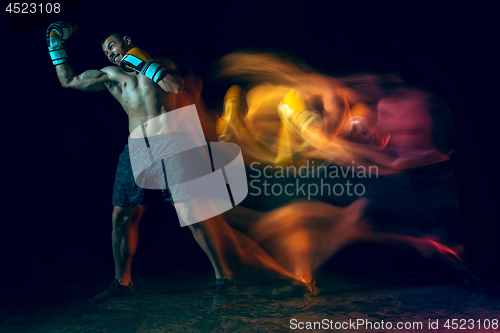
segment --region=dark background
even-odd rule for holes
[[[51,21],[63,20],[80,24],[80,31],[69,40],[66,48],[72,68],[79,73],[88,69],[99,69],[109,64],[98,44],[107,32],[122,31],[131,35],[135,44],[154,55],[162,55],[187,62],[205,81],[204,97],[212,108],[220,107],[225,87],[210,84],[210,74],[216,60],[229,52],[242,49],[259,49],[287,53],[328,74],[343,75],[369,71],[383,73],[389,71],[400,73],[406,82],[431,88],[449,104],[457,130],[456,149],[453,159],[457,175],[462,219],[457,228],[466,251],[464,255],[469,266],[484,280],[498,281],[500,251],[496,188],[497,166],[497,118],[496,63],[493,50],[496,42],[493,20],[488,19],[493,7],[428,6],[407,3],[392,7],[357,3],[324,5],[317,1],[187,2],[111,2],[82,0],[62,16]],[[117,159],[127,141],[128,127],[126,114],[108,92],[88,93],[61,88],[48,54],[45,37],[46,23],[13,33],[5,12],[2,17],[2,74],[3,155],[2,159],[3,193],[1,277],[4,289],[21,289],[26,285],[52,286],[74,280],[111,281],[113,277],[113,263],[110,242],[112,207],[110,203]],[[180,228],[171,207],[159,206],[142,222],[140,242],[134,269],[140,274],[163,266],[178,269],[210,269],[210,264],[186,228]],[[27,15],[21,19],[27,24],[36,19]]]

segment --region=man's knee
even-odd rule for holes
[[[118,228],[126,226],[129,223],[139,219],[141,216],[144,209],[143,207],[121,207],[115,206],[112,213],[112,219],[113,229]]]
[[[204,221],[196,223],[190,224],[188,226],[191,231],[195,237],[195,238],[202,237],[202,238],[207,237],[208,234],[211,234],[212,226],[209,222],[210,221]]]
[[[203,226],[199,223],[195,223],[193,224],[188,224],[189,229],[194,233],[198,232],[202,230],[203,230]]]
[[[205,224],[211,224],[215,218],[222,218],[222,216],[215,214],[220,213],[217,205],[209,200],[203,200],[205,201],[197,200],[195,203],[193,199],[188,199],[184,202],[176,203],[175,207],[178,214],[182,219],[183,225],[194,225],[199,224],[195,228]],[[213,217],[206,218],[211,215]]]

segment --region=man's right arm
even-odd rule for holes
[[[63,87],[86,91],[100,91],[105,89],[110,86],[110,79],[108,74],[106,71],[92,70],[87,71],[79,75],[75,75],[72,69],[67,62],[67,55],[64,49],[64,43],[71,35],[74,29],[71,24],[64,22],[56,22],[49,25],[46,35],[49,53],[53,64],[55,67],[58,78]]]
[[[55,66],[58,78],[61,84],[64,88],[70,88],[85,91],[99,91],[107,89],[110,83],[110,79],[108,73],[100,70],[88,70],[84,72],[79,75],[75,75],[72,69],[66,61],[65,63]]]

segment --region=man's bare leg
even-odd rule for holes
[[[244,264],[258,266],[278,274],[284,278],[304,285],[310,290],[309,281],[305,281],[286,270],[273,259],[252,240],[248,237],[232,229],[226,222],[222,214],[206,220],[189,225],[198,243],[207,254],[214,268],[217,279],[231,277],[231,273],[227,266],[226,259],[228,255],[234,255]],[[190,206],[182,204],[177,204],[180,214],[185,221],[195,221],[195,217],[196,211],[188,208]]]
[[[144,212],[144,206],[136,207],[119,207],[115,206],[112,215],[112,224],[113,228],[112,233],[112,244],[115,267],[115,277],[122,285],[126,286],[132,284],[131,271],[132,260],[137,248],[139,227],[139,222]]]
[[[131,269],[132,259],[137,248],[138,238],[139,222],[144,212],[144,206],[138,207],[119,207],[115,206],[113,210],[112,219],[112,246],[115,264],[115,278],[110,287],[90,300],[91,303],[97,304],[112,298],[129,295],[133,290],[133,284],[131,278]]]
[[[195,239],[200,246],[207,255],[212,264],[215,273],[216,279],[229,278],[232,276],[225,262],[222,258],[222,255],[220,247],[216,239],[215,232],[212,227],[209,221],[205,221],[189,225],[189,227]]]

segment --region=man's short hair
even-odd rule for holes
[[[108,38],[112,36],[118,40],[123,39],[123,37],[127,35],[125,35],[119,32],[113,32],[115,33],[110,33],[105,35],[103,39],[101,41],[101,47]]]

